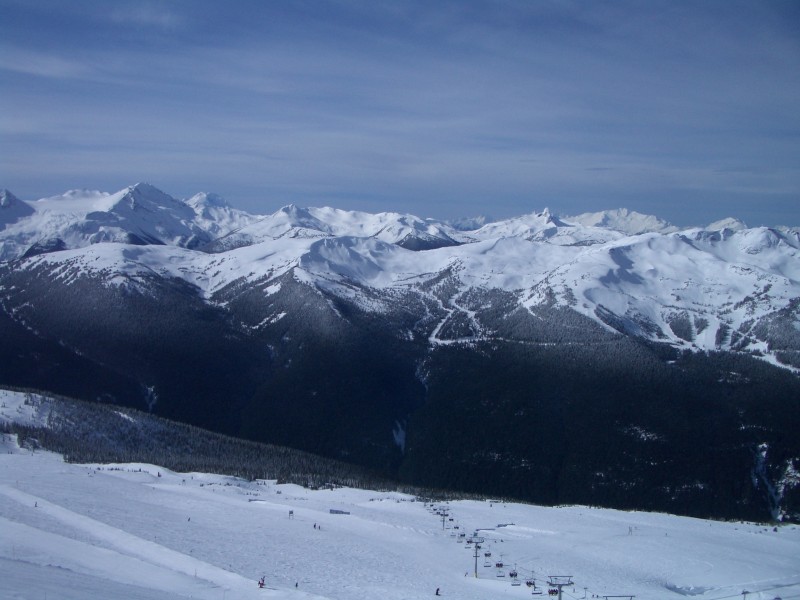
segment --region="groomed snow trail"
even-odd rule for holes
[[[225,476],[174,473],[153,465],[70,465],[53,453],[20,451],[12,436],[0,435],[0,599],[37,600],[44,598],[162,600],[180,598],[218,600],[262,598],[353,600],[406,600],[429,597],[440,587],[445,598],[475,600],[531,598],[531,591],[523,581],[532,576],[547,596],[547,575],[570,574],[576,585],[563,591],[568,600],[594,595],[635,594],[638,598],[679,600],[689,594],[704,600],[739,598],[744,588],[751,592],[747,600],[800,597],[800,527],[715,522],[664,515],[573,507],[552,508],[472,501],[450,502],[448,509],[459,529],[442,529],[442,521],[422,503],[404,494],[347,489],[313,490],[266,481],[249,482]],[[486,540],[483,551],[492,551],[490,568],[479,554],[477,579],[473,577],[473,551],[453,533],[470,534],[478,528]],[[513,588],[507,571],[516,566],[523,584]],[[494,560],[503,559],[505,577],[497,577]],[[269,589],[258,589],[256,583],[263,574]]]

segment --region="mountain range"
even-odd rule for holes
[[[413,483],[508,495],[540,503],[582,503],[653,509],[704,516],[789,518],[797,514],[800,489],[800,361],[800,229],[749,227],[733,218],[704,227],[678,228],[655,217],[622,209],[568,217],[543,211],[497,222],[482,218],[449,223],[405,214],[287,206],[270,215],[250,215],[211,193],[178,200],[146,183],[111,193],[81,190],[27,202],[4,190],[0,195],[0,383],[138,407],[222,432],[293,447],[371,467]]]

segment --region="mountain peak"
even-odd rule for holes
[[[494,221],[494,219],[487,215],[481,215],[474,217],[464,217],[444,222],[457,231],[474,231],[484,226],[485,225]]]
[[[185,201],[185,203],[197,209],[206,207],[221,208],[232,208],[225,198],[215,193],[200,192]]]
[[[126,188],[130,192],[139,192],[143,194],[149,195],[154,194],[161,194],[166,195],[163,191],[150,184],[146,182],[140,182]]]
[[[553,214],[549,208],[545,207],[542,212],[538,215],[545,223],[553,225],[557,227],[565,227],[570,226],[557,216]]]
[[[7,225],[15,222],[20,219],[35,213],[34,209],[26,203],[20,200],[12,193],[5,188],[0,191],[0,228],[4,228]]]
[[[191,218],[190,214],[193,212],[187,205],[152,185],[147,183],[138,183],[124,189],[119,192],[108,197],[108,204],[106,210],[117,213],[121,211],[125,212],[129,210],[136,211],[143,209],[147,211],[160,210],[176,211],[184,218]]]
[[[566,221],[592,227],[600,227],[614,230],[629,235],[637,235],[643,233],[655,232],[666,233],[673,232],[678,229],[670,223],[652,215],[644,214],[624,208],[608,210],[592,213],[584,213],[576,216],[564,217]]]
[[[279,209],[273,216],[278,217],[286,217],[290,226],[318,230],[327,232],[327,229],[320,220],[315,217],[308,208],[303,208],[292,203]]]
[[[735,218],[729,217],[709,224],[706,228],[708,230],[715,231],[719,231],[726,229],[733,231],[741,231],[747,229],[747,225],[742,221]]]
[[[5,189],[0,190],[0,208],[2,209],[9,208],[14,205],[20,202],[18,198],[12,193],[8,190],[4,188]]]

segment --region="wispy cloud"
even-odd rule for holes
[[[132,5],[114,6],[108,16],[116,24],[155,27],[164,30],[173,30],[183,25],[184,21],[183,17],[167,8],[164,3],[137,3]]]
[[[17,73],[57,79],[78,79],[85,78],[91,75],[93,71],[91,67],[80,61],[69,59],[50,53],[5,46],[0,53],[0,69]]]

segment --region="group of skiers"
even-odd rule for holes
[[[264,588],[265,586],[265,576],[263,576],[259,579],[258,583],[258,587],[260,588]],[[296,582],[295,584],[295,588],[298,588],[299,584],[299,582]]]
[[[258,581],[258,588],[265,588],[265,576],[262,576]],[[321,526],[314,522],[313,527],[316,530],[321,530]],[[289,514],[289,518],[292,519],[294,518],[294,511],[290,509]],[[299,585],[299,583],[295,583],[296,589]],[[435,595],[440,595],[437,587],[437,594]]]

